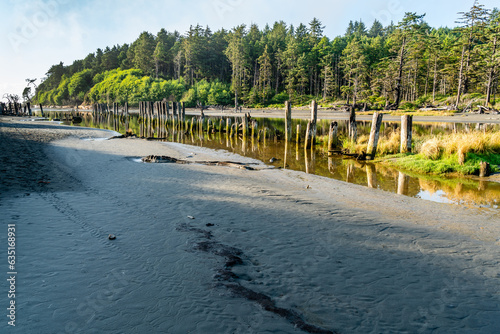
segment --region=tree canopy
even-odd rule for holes
[[[162,30],[155,35],[143,31],[134,42],[100,49],[66,67],[62,62],[49,68],[45,78],[36,90],[35,101],[45,104],[62,104],[104,102],[126,102],[133,103],[143,100],[175,99],[186,101],[189,105],[208,104],[263,106],[279,104],[288,99],[298,103],[306,103],[313,98],[328,103],[338,101],[355,105],[363,104],[375,109],[407,107],[434,103],[438,100],[451,104],[461,104],[465,95],[482,100],[485,105],[497,103],[500,56],[498,44],[499,30],[499,11],[486,9],[476,1],[470,10],[456,14],[460,24],[457,28],[432,28],[425,21],[425,16],[408,12],[401,21],[386,27],[376,20],[369,27],[362,21],[350,21],[344,35],[332,39],[324,35],[324,26],[316,17],[306,25],[293,26],[280,21],[261,29],[256,25],[241,25],[229,30],[212,31],[209,27],[193,26],[184,34]]]

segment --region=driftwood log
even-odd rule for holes
[[[244,163],[228,161],[190,161],[182,160],[167,156],[161,156],[151,155],[141,158],[142,162],[149,163],[166,163],[189,164],[201,164],[211,166],[224,166],[242,169],[251,170],[256,170],[249,165],[255,165],[255,163]]]

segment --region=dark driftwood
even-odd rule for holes
[[[200,164],[212,166],[224,166],[250,170],[256,170],[248,165],[255,165],[255,163],[244,163],[228,161],[190,161],[182,160],[167,156],[161,156],[152,155],[141,158],[142,161],[146,163],[166,163],[189,164]]]
[[[359,161],[363,161],[367,160],[367,156],[366,152],[362,152],[361,154],[353,153],[349,153],[345,151],[341,150],[329,150],[329,153],[332,154],[336,154],[341,155],[348,158],[353,158]]]

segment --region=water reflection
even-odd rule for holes
[[[302,171],[309,174],[314,174],[392,192],[403,195],[439,202],[477,205],[497,208],[500,201],[500,183],[474,180],[469,178],[450,178],[409,173],[403,172],[378,164],[360,162],[330,155],[321,147],[306,149],[300,139],[304,137],[307,121],[294,119],[292,129],[299,131],[291,138],[300,138],[289,143],[281,139],[284,132],[284,121],[280,119],[253,119],[250,124],[249,137],[242,137],[240,127],[243,122],[240,118],[215,118],[209,120],[195,117],[187,118],[185,122],[161,120],[140,120],[137,116],[123,117],[115,117],[111,115],[102,115],[96,118],[89,114],[80,113],[83,122],[75,125],[110,129],[123,133],[128,130],[142,137],[164,138],[168,141],[177,142],[217,149],[221,149],[260,160],[280,168]],[[500,125],[485,124],[477,125],[454,123],[414,123],[414,133],[428,133],[441,134],[465,131],[478,126],[482,130],[500,131]],[[327,135],[329,131],[330,121],[317,122],[318,136]],[[368,134],[371,126],[370,122],[359,122],[357,129],[359,136]],[[392,122],[384,122],[380,131],[394,131],[400,124]],[[338,132],[347,131],[347,122],[338,121]],[[57,113],[48,117],[71,120],[71,116]],[[205,130],[210,123],[210,132],[201,130],[202,123],[205,122]],[[269,162],[272,157],[277,158],[273,163]]]

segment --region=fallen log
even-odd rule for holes
[[[145,157],[141,158],[141,161],[147,163],[165,163],[188,164],[201,164],[209,166],[223,166],[236,168],[250,170],[254,170],[256,169],[248,165],[254,165],[257,163],[245,163],[229,161],[190,161],[178,159],[174,158],[175,157],[150,155]]]
[[[355,153],[349,153],[342,150],[329,150],[328,152],[332,154],[335,154],[344,156],[344,157],[352,159],[353,158],[358,161],[365,161],[367,160],[367,156],[366,152],[363,151],[361,154]]]

